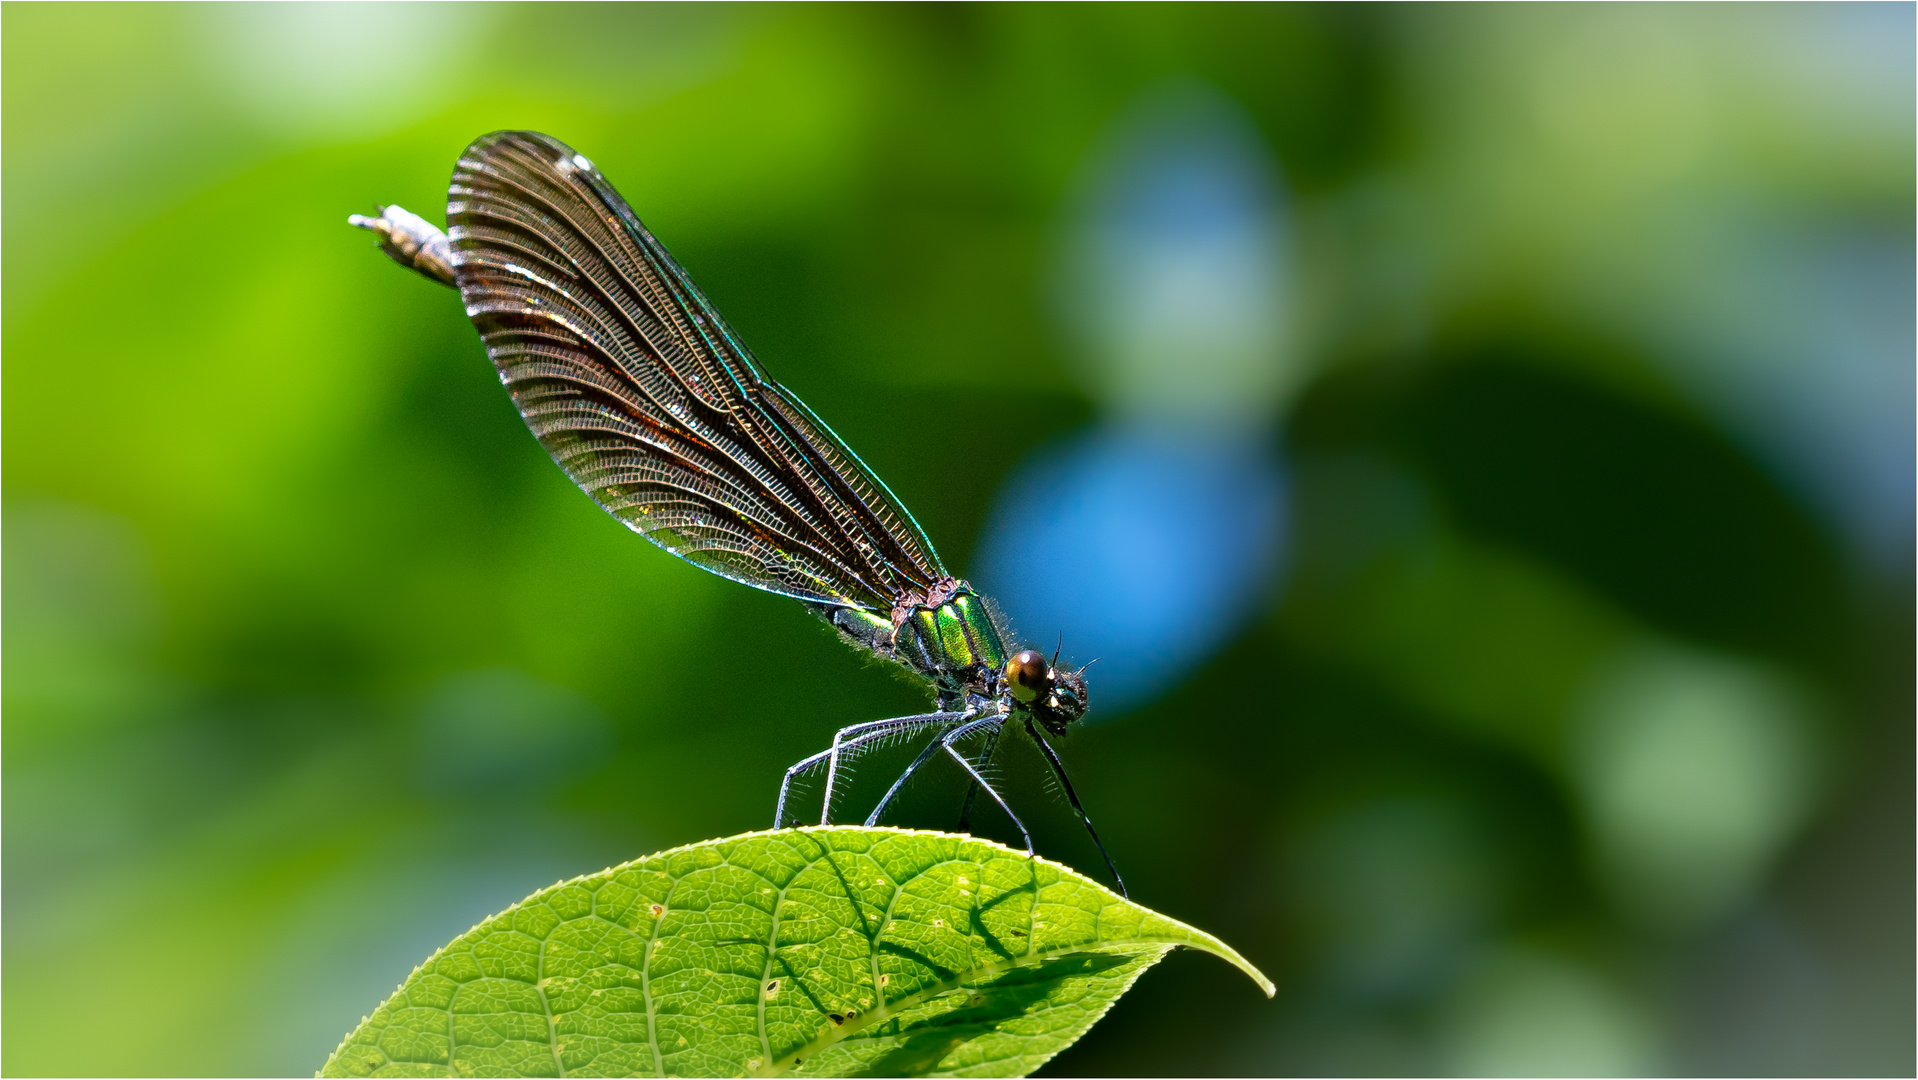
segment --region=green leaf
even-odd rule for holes
[[[327,1060],[321,1076],[845,1076],[1023,1076],[1078,1039],[1146,969],[1179,945],[1214,953],[1246,972],[1270,997],[1272,983],[1222,941],[1125,900],[1069,868],[967,836],[893,829],[837,826],[755,833],[678,848],[544,889],[451,942],[420,966]]]

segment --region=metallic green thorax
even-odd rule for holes
[[[850,643],[901,663],[935,684],[942,707],[956,706],[972,694],[996,698],[1008,656],[1001,632],[985,600],[962,581],[955,581],[935,591],[935,596],[944,595],[944,602],[903,604],[890,617],[866,611],[807,604],[823,619],[836,628]]]

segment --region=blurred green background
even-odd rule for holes
[[[4,1067],[9,1074],[304,1074],[432,948],[538,886],[660,848],[767,826],[780,771],[849,722],[918,710],[924,696],[846,650],[797,605],[698,572],[638,541],[567,484],[522,428],[451,293],[394,267],[344,217],[395,200],[438,221],[453,159],[475,135],[509,126],[547,130],[594,158],[760,355],[892,483],[962,575],[992,546],[1009,476],[1124,411],[1055,302],[1075,212],[1116,132],[1165,95],[1196,94],[1238,117],[1270,167],[1273,338],[1255,431],[1285,507],[1248,606],[1128,704],[1102,706],[1063,750],[1136,899],[1225,937],[1281,983],[1271,1004],[1211,959],[1179,955],[1154,972],[1048,1074],[1909,1074],[1913,1066],[1913,9],[1910,5],[1525,7],[12,5],[0,7],[4,64]],[[1008,766],[1043,851],[1092,872],[1098,856],[1029,766]],[[916,787],[897,821],[949,829],[958,790],[947,778]],[[885,768],[872,763],[848,806],[869,804]]]

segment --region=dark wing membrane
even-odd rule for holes
[[[456,276],[467,310],[523,417],[549,453],[579,486],[628,527],[679,557],[733,580],[798,599],[886,612],[907,591],[923,591],[946,575],[929,540],[904,507],[851,450],[795,397],[763,376],[750,354],[679,266],[587,159],[552,138],[529,131],[483,136],[463,154],[450,185],[448,219]]]

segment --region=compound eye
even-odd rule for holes
[[[1025,650],[1011,657],[1006,665],[1005,674],[1013,696],[1022,703],[1031,703],[1046,689],[1050,675],[1050,668],[1043,654],[1032,650]]]

